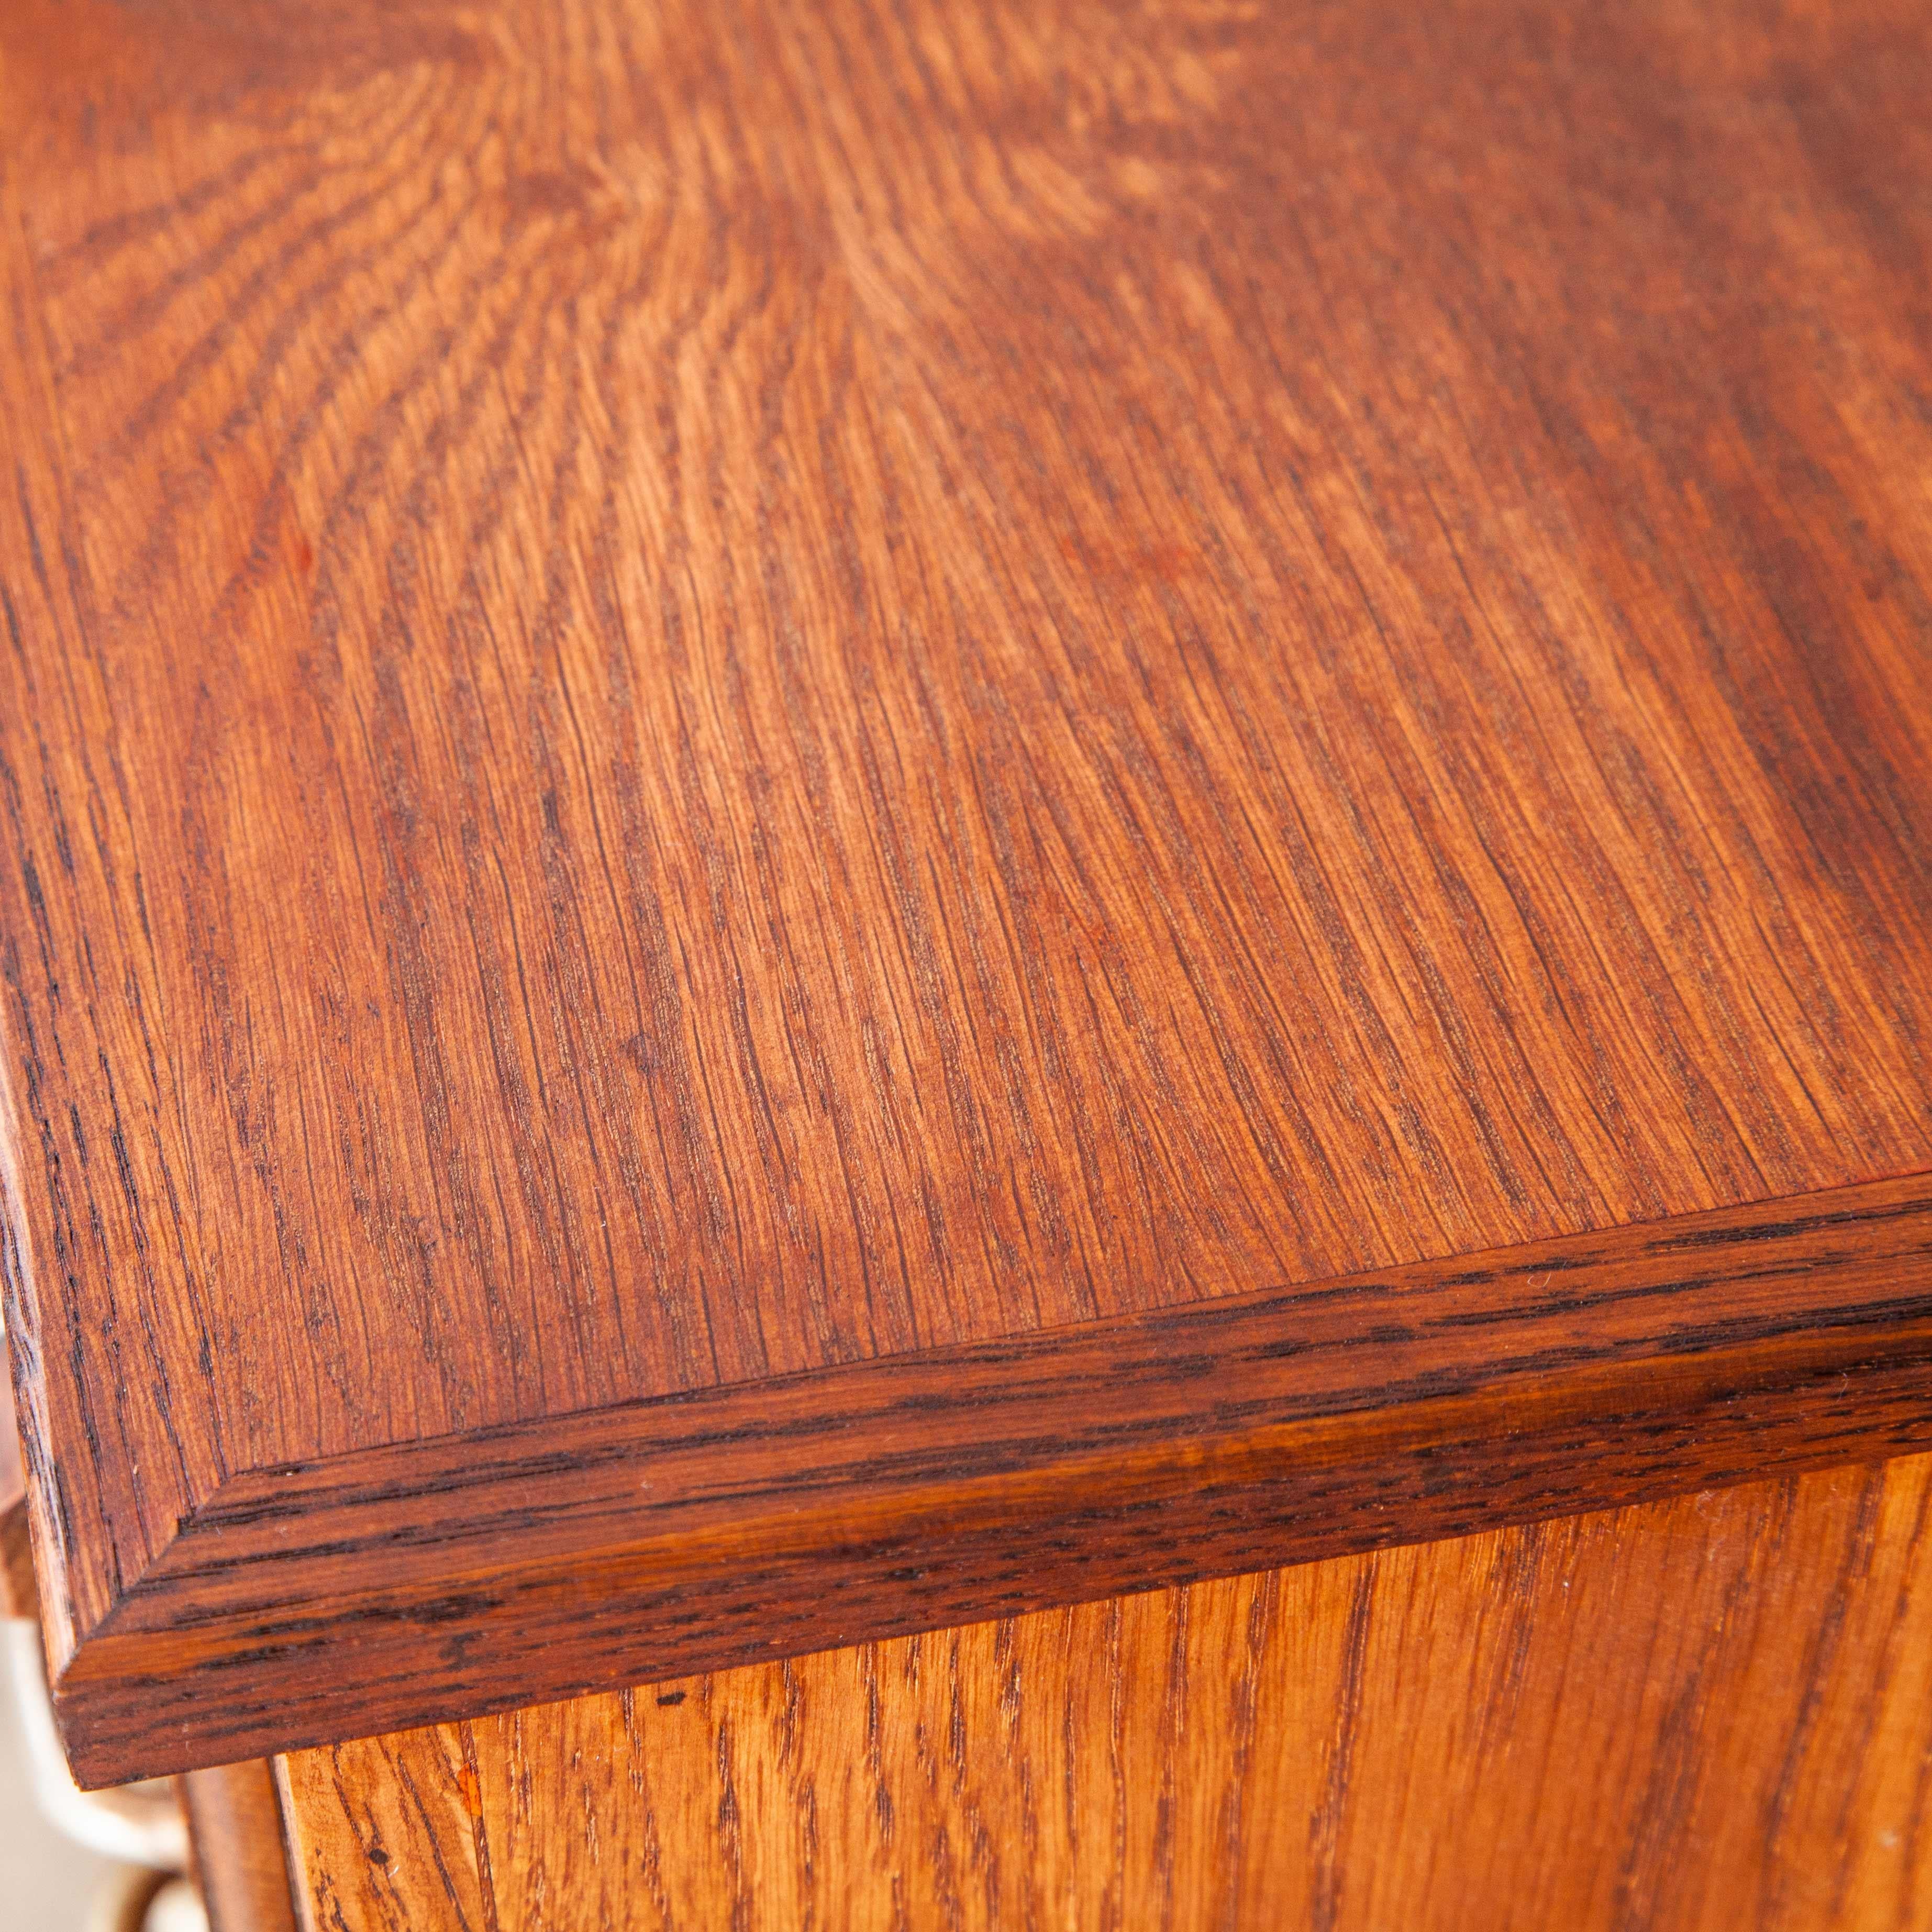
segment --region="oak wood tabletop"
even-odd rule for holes
[[[22,0],[0,15],[0,1118],[5,1292],[57,1702],[83,1776],[150,1772],[720,1664],[1932,1444],[1932,19],[1916,2],[1231,5],[998,0],[524,0],[484,10],[430,0]]]

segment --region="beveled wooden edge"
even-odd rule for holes
[[[1764,1474],[1932,1448],[1932,1176],[1918,1175],[1028,1336],[907,1356],[238,1474],[200,1508],[66,1664],[56,1698],[77,1777],[102,1784],[1118,1593],[1646,1500]]]

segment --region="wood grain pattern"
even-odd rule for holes
[[[1918,1178],[1210,1304],[1195,1311],[1057,1330],[1025,1341],[939,1352],[238,1477],[196,1515],[60,1679],[56,1698],[82,1774],[105,1782],[160,1761],[202,1761],[973,1620],[1066,1600],[1678,1492],[1702,1485],[1932,1444],[1932,1178]]]
[[[1932,1915],[1932,1463],[1920,1458],[1141,1597],[293,1755],[284,1768],[314,1932],[590,1932],[597,1928],[998,1932],[1018,1927],[1423,1932],[1912,1932]]]
[[[26,1484],[12,1384],[10,1358],[4,1330],[0,1329],[0,1509],[10,1509],[24,1501]]]
[[[192,1771],[181,1780],[197,1882],[207,1910],[210,1932],[296,1932],[296,1904],[275,1774],[267,1762],[256,1761]]]
[[[552,1425],[558,1418],[1825,1190],[1932,1166],[1932,412],[1931,24],[1914,0],[1556,9],[1521,0],[1295,7],[868,0],[530,0],[478,11],[442,0],[20,0],[0,18],[0,986],[7,1311],[17,1338],[50,1653],[64,1686],[197,1554],[182,1528],[291,1465]]]

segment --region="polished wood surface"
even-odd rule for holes
[[[1919,1458],[1112,1602],[295,1755],[284,1766],[303,1886],[316,1928],[574,1932],[601,1927],[975,1932],[1024,1926],[1319,1931],[1909,1932],[1932,1921],[1932,1466]]]
[[[7,1277],[52,1657],[84,1766],[83,1686],[121,1673],[116,1712],[190,1696],[200,1628],[166,1579],[292,1466],[458,1438],[480,1480],[442,1510],[480,1536],[501,1436],[592,1412],[1822,1190],[1932,1166],[1932,22],[1907,0],[1574,8],[1505,0],[1234,10],[1190,5],[536,0],[478,11],[434,0],[21,0],[0,16],[0,944]],[[310,1605],[314,1682],[384,1615]],[[339,1702],[287,1698],[290,1723],[357,1728],[352,1671]],[[1820,1427],[1885,1447],[1820,1390]],[[194,1758],[184,1733],[146,1743],[143,1769]],[[392,1664],[427,1666],[405,1615]]]
[[[197,1882],[208,1914],[210,1932],[296,1932],[296,1903],[274,1768],[262,1760],[191,1771],[181,1780]]]
[[[688,1396],[277,1469],[235,1480],[190,1522],[106,1634],[67,1670],[62,1696],[90,1775],[119,1777],[161,1751],[221,1756],[517,1705],[537,1696],[768,1658],[1108,1593],[1624,1502],[1883,1450],[1932,1446],[1932,1179],[1882,1183],[1206,1306]]]

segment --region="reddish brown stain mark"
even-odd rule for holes
[[[1070,536],[1061,538],[1062,554],[1090,580],[1108,581],[1125,580],[1171,584],[1201,575],[1204,566],[1198,548],[1181,542],[1152,547],[1100,545]]]
[[[583,176],[569,171],[551,170],[526,173],[513,178],[507,185],[507,197],[513,218],[588,214],[592,205],[592,184]]]
[[[398,0],[395,4],[371,8],[362,0],[324,0],[298,10],[243,0],[211,8],[177,0],[23,0],[8,10],[10,26],[18,25],[0,88],[16,93],[46,118],[99,125],[112,112],[128,130],[144,125],[158,97],[176,113],[252,102],[257,112],[269,98],[300,94],[319,86],[350,87],[374,74],[427,64],[476,74],[500,58],[490,37],[472,28],[442,0]]]
[[[535,222],[560,225],[576,238],[596,239],[622,225],[632,205],[622,190],[595,167],[536,170],[512,176],[504,185],[503,220],[506,229],[512,231]]]

